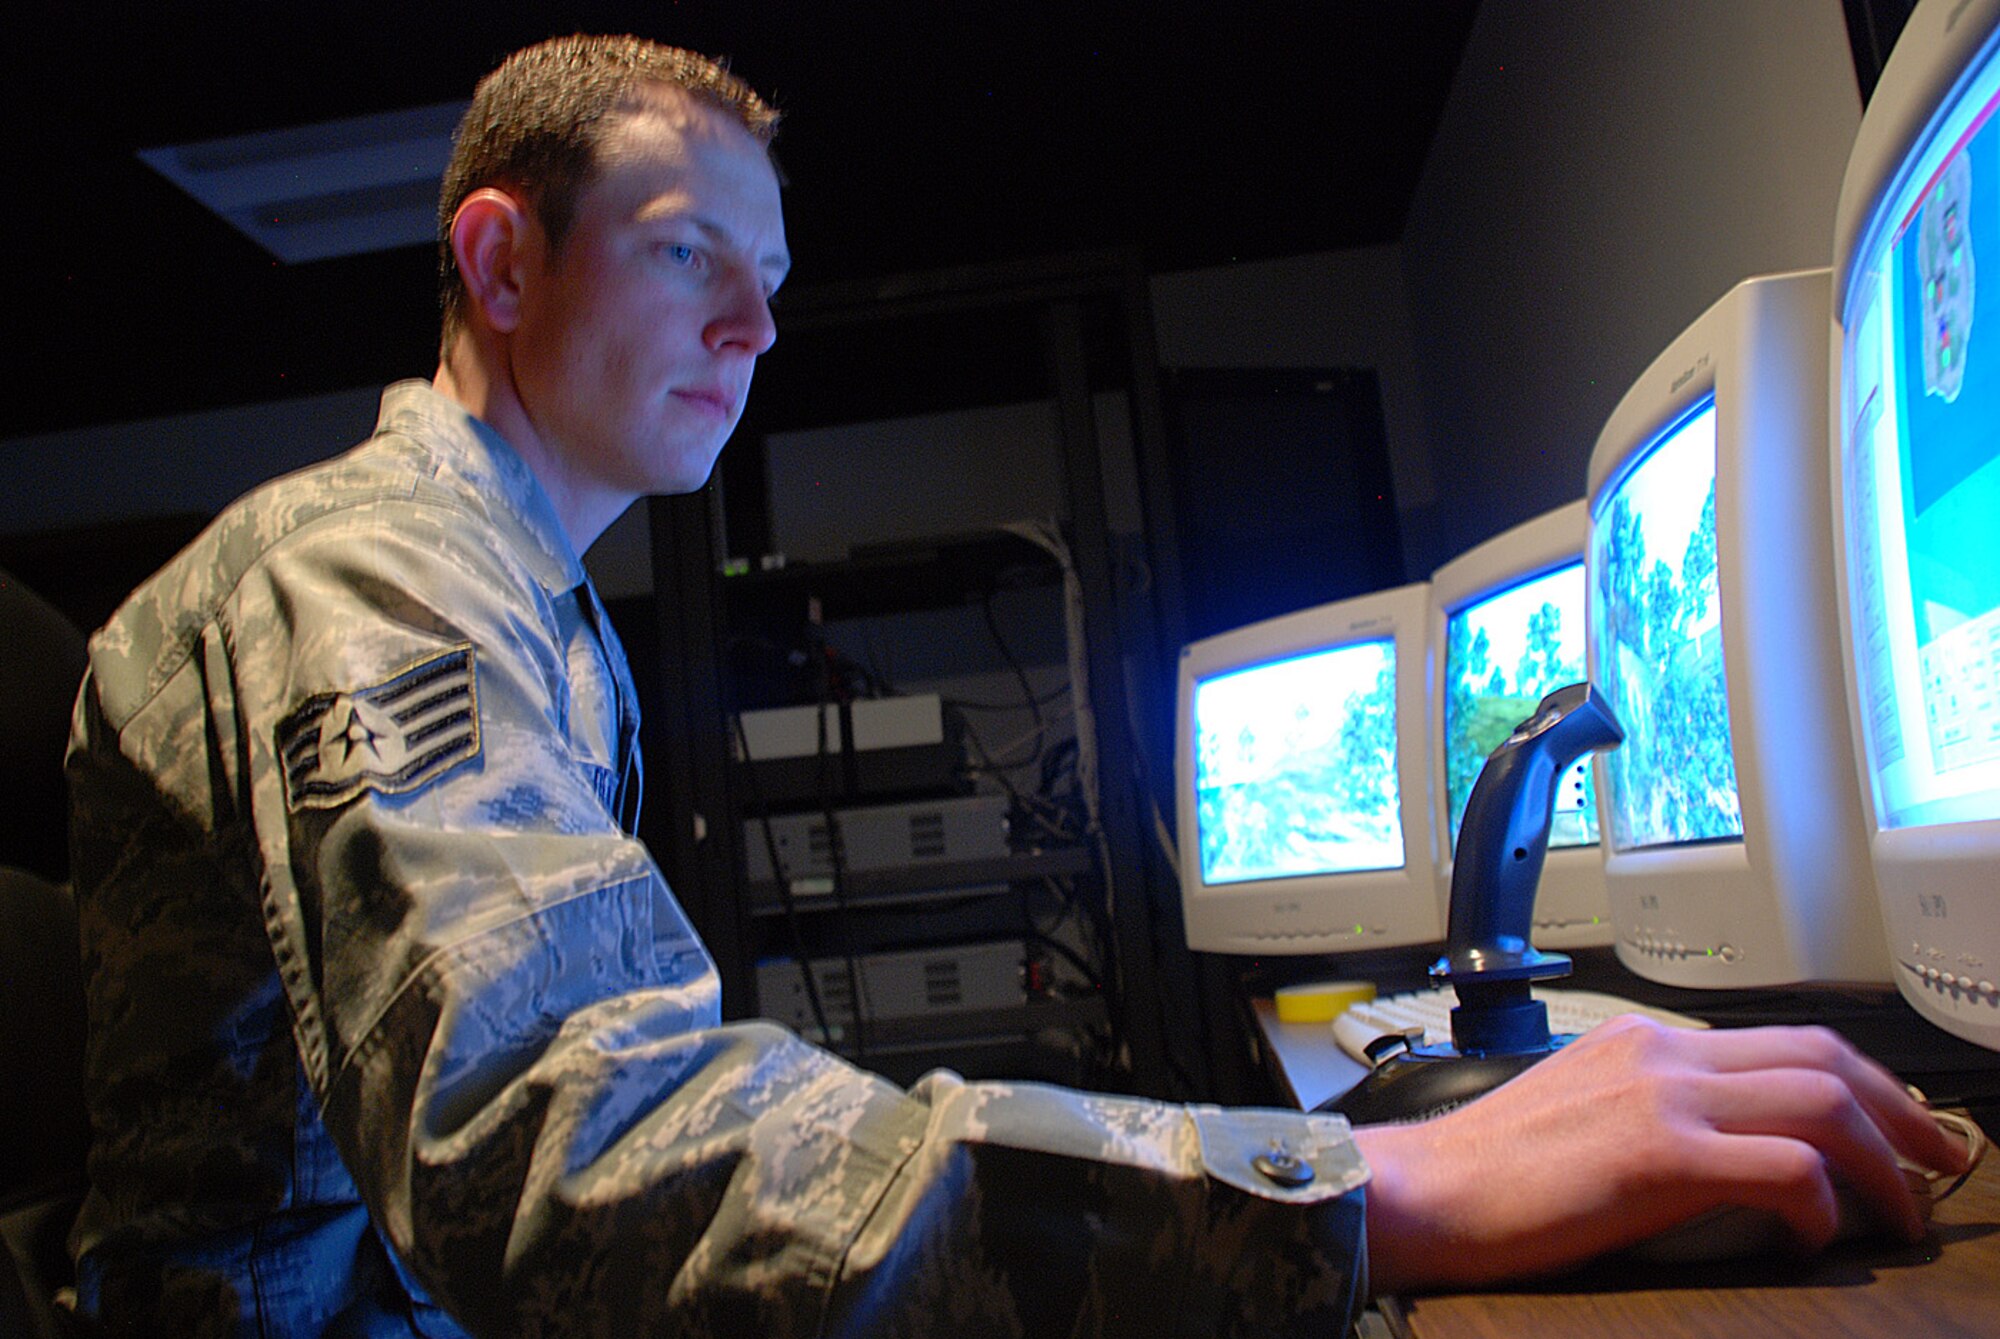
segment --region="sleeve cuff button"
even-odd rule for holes
[[[1256,1154],[1251,1161],[1253,1168],[1274,1184],[1289,1188],[1304,1186],[1314,1179],[1314,1169],[1309,1163],[1286,1150],[1280,1149]]]

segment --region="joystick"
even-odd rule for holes
[[[1557,785],[1565,771],[1582,755],[1622,743],[1623,731],[1595,688],[1579,682],[1553,692],[1488,756],[1467,803],[1453,866],[1446,955],[1429,969],[1433,983],[1451,985],[1460,1003],[1451,1012],[1452,1044],[1428,1047],[1403,1038],[1385,1049],[1365,1081],[1324,1108],[1346,1115],[1357,1124],[1423,1119],[1459,1105],[1518,1074],[1570,1039],[1549,1034],[1546,1006],[1532,997],[1532,982],[1566,976],[1572,967],[1567,955],[1537,951],[1529,940],[1534,900],[1546,854]]]

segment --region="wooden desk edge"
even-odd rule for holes
[[[1915,1248],[1844,1245],[1811,1260],[1740,1261],[1675,1270],[1643,1266],[1643,1276],[1658,1286],[1627,1286],[1617,1279],[1620,1263],[1606,1260],[1565,1278],[1489,1293],[1440,1294],[1380,1299],[1379,1309],[1393,1334],[1406,1339],[1499,1339],[1533,1332],[1540,1339],[1699,1339],[1720,1334],[1797,1335],[1820,1339],[1829,1334],[1881,1334],[1901,1339],[1939,1335],[2000,1336],[2000,1155],[1990,1154],[1966,1185],[1935,1208],[1932,1233]],[[1280,1072],[1275,1076],[1302,1108],[1311,1109],[1356,1083],[1367,1071],[1335,1046],[1328,1023],[1280,1023],[1271,999],[1251,1000],[1255,1018]]]

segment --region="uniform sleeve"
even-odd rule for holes
[[[1362,1162],[1336,1117],[1181,1107],[1033,1085],[972,1084],[940,1071],[905,1092],[763,1022],[721,1026],[715,972],[654,864],[607,812],[589,748],[574,739],[564,662],[546,596],[505,557],[459,537],[450,517],[418,513],[289,541],[240,588],[228,636],[253,829],[265,880],[266,924],[325,1122],[373,1213],[423,1285],[474,1332],[721,1335],[1114,1334],[1344,1333],[1363,1291]],[[443,725],[459,688],[473,718]]]

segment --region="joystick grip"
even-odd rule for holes
[[[1469,798],[1459,832],[1450,893],[1447,961],[1451,977],[1492,976],[1538,958],[1529,942],[1533,906],[1548,845],[1556,789],[1564,772],[1583,754],[1622,742],[1623,732],[1591,684],[1578,682],[1553,692],[1487,759]]]

